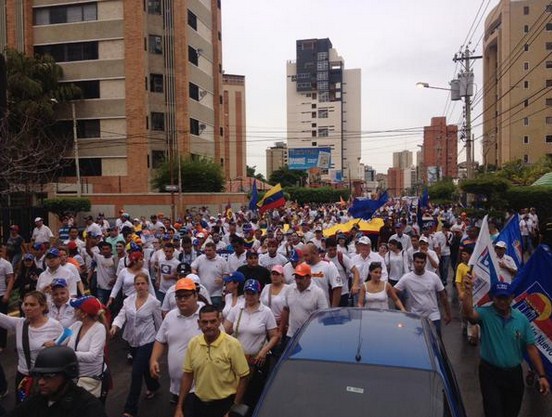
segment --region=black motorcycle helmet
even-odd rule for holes
[[[30,374],[37,375],[56,373],[61,373],[70,379],[74,379],[78,377],[79,370],[77,358],[75,353],[71,348],[64,346],[55,346],[45,348],[39,352],[34,365]]]

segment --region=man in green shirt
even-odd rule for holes
[[[481,361],[479,367],[479,376],[480,386],[483,398],[485,417],[516,417],[520,411],[524,390],[523,375],[521,365],[524,353],[527,353],[532,364],[539,377],[539,391],[544,395],[548,393],[550,388],[539,352],[535,344],[534,334],[527,317],[517,310],[511,308],[511,304],[514,297],[509,284],[505,282],[498,282],[492,285],[490,293],[493,303],[488,306],[473,308],[472,287],[472,274],[467,274],[464,281],[465,294],[462,303],[464,317],[474,324],[479,324],[481,329]]]

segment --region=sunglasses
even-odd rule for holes
[[[192,297],[195,293],[191,292],[192,293],[187,293],[175,295],[175,298],[178,299],[188,299]]]

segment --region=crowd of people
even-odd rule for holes
[[[41,351],[63,344],[75,354],[78,371],[74,376],[77,386],[103,402],[110,388],[108,340],[120,334],[129,346],[127,358],[133,367],[123,417],[136,417],[144,380],[146,399],[153,399],[160,389],[161,358],[167,354],[171,401],[176,406],[175,417],[224,416],[230,408],[243,403],[253,409],[273,366],[286,345],[314,310],[330,307],[394,308],[419,314],[433,321],[437,332],[451,320],[450,293],[456,292],[466,311],[466,333],[469,344],[485,343],[486,326],[479,327],[485,316],[469,307],[471,271],[467,264],[477,240],[481,220],[470,218],[461,208],[450,206],[427,209],[420,220],[407,204],[399,199],[383,206],[376,215],[384,221],[377,233],[364,233],[358,223],[345,227],[351,219],[345,209],[337,204],[301,206],[294,204],[259,215],[244,208],[238,212],[210,213],[206,207],[188,212],[182,219],[172,220],[161,213],[133,219],[123,208],[111,223],[101,213],[95,218],[88,215],[82,228],[68,215],[55,233],[38,217],[30,239],[19,235],[19,227],[13,224],[0,256],[0,350],[6,346],[6,329],[15,330],[18,355],[16,397],[19,404],[30,400],[37,381],[34,371]],[[539,240],[539,220],[533,208],[521,212],[520,227],[528,257]],[[494,241],[501,271],[513,278],[517,271],[516,265],[506,253],[506,242]],[[489,221],[490,238],[495,239],[505,218]],[[7,314],[13,292],[17,293],[19,314]],[[0,396],[6,396],[9,385],[0,366]],[[548,392],[548,385],[544,377],[541,388]],[[542,365],[532,356],[540,373]],[[329,236],[326,230],[332,228],[337,231]],[[38,382],[46,379],[38,373]]]

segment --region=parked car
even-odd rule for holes
[[[314,313],[290,342],[268,381],[252,416],[265,417],[298,416],[303,417],[354,417],[397,417],[401,416],[418,417],[462,417],[466,415],[460,392],[444,347],[432,323],[426,319],[411,313],[354,308],[323,309]]]

